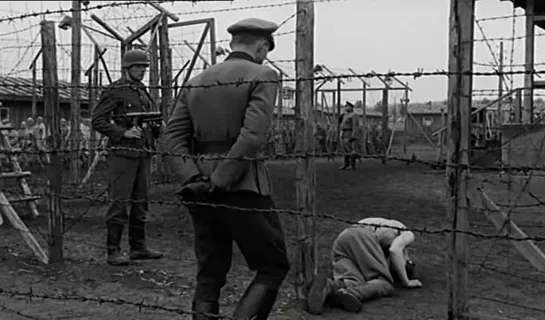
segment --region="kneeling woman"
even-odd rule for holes
[[[332,305],[350,312],[360,312],[364,301],[380,297],[391,296],[394,291],[394,280],[398,281],[406,288],[418,288],[422,286],[419,280],[414,279],[414,265],[409,258],[407,247],[414,242],[415,236],[411,231],[405,230],[405,225],[398,221],[381,218],[367,218],[360,221],[358,225],[351,226],[341,232],[334,242],[332,250],[333,279],[329,279],[323,275],[317,275],[311,287],[307,300],[309,312],[313,314],[322,314],[326,299],[330,301]]]

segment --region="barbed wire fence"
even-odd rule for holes
[[[443,227],[428,224],[424,227],[408,227],[420,237],[450,237],[447,247],[454,270],[449,270],[452,282],[457,282],[462,286],[452,290],[467,293],[478,303],[468,306],[478,313],[485,301],[493,305],[506,305],[528,311],[527,317],[542,317],[545,310],[531,305],[532,301],[539,305],[539,287],[519,295],[522,287],[545,281],[538,250],[545,239],[540,214],[545,201],[540,188],[545,167],[541,160],[545,137],[539,130],[539,124],[521,124],[518,131],[504,133],[501,145],[486,152],[502,151],[507,154],[500,165],[471,165],[465,157],[471,146],[464,146],[463,133],[468,134],[469,115],[460,110],[474,94],[460,87],[450,93],[449,116],[460,121],[449,125],[450,138],[459,140],[450,143],[446,162],[402,156],[358,154],[361,158],[420,165],[446,170],[451,193],[447,197],[447,201],[455,202],[451,207],[453,214]],[[344,218],[337,212],[325,213],[315,207],[316,195],[316,160],[341,157],[348,154],[337,152],[315,152],[312,136],[313,121],[308,100],[308,84],[319,80],[398,76],[412,78],[432,76],[446,76],[453,82],[479,76],[526,75],[526,70],[514,70],[501,74],[497,71],[473,72],[471,66],[462,66],[458,69],[428,71],[348,74],[325,77],[316,77],[308,67],[310,57],[297,57],[269,62],[288,72],[278,85],[292,83],[299,92],[305,89],[307,101],[302,101],[299,95],[298,144],[292,154],[278,153],[252,158],[237,158],[241,161],[297,161],[299,185],[296,189],[298,201],[296,209],[252,210],[258,214],[275,212],[298,224],[295,235],[288,240],[296,275],[288,281],[296,290],[296,297],[301,298],[308,283],[321,265],[316,250],[320,237],[317,225],[322,221],[334,220],[341,226],[358,224],[357,220]],[[47,214],[62,221],[62,229],[44,231],[36,226],[30,229],[16,221],[13,227],[22,233],[38,235],[48,247],[58,247],[59,243],[74,243],[83,239],[74,230],[97,216],[95,210],[113,201],[107,197],[108,183],[102,167],[94,171],[91,183],[81,188],[81,177],[76,185],[63,179],[64,171],[58,159],[67,156],[72,159],[84,153],[99,154],[116,150],[97,143],[60,148],[58,144],[49,150],[2,150],[2,156],[41,157],[49,177],[34,173],[29,180],[33,195],[63,204]],[[131,306],[140,311],[149,310],[168,314],[189,315],[194,313],[184,308],[168,307],[176,303],[160,297],[143,299],[107,298],[72,292],[57,292],[53,289],[12,289],[0,287],[0,294],[15,299],[13,303],[0,306],[5,311],[30,319],[41,319],[24,313],[22,305],[15,300],[33,304],[43,300]],[[157,15],[143,2],[113,4],[103,20],[114,25],[114,30],[127,30],[124,37],[136,30]],[[181,66],[194,59],[202,61],[202,69],[207,68],[214,52],[205,49],[199,58],[185,42],[168,41],[172,56],[172,65]],[[120,76],[121,44],[110,37],[94,33],[95,41],[108,51],[104,56],[113,81]],[[152,206],[171,208],[174,213],[182,206],[200,205],[213,207],[218,205],[181,201],[169,198],[149,201]],[[175,38],[193,38],[189,44],[196,46],[207,43],[198,39],[201,30],[196,27],[173,32]],[[0,88],[48,90],[48,84],[15,83],[3,79]],[[70,56],[70,41],[59,36],[57,61],[63,61]],[[89,40],[82,69],[94,63],[96,44]],[[170,85],[147,83],[150,90],[177,90],[184,84],[175,84],[173,80]],[[2,193],[11,197],[28,196],[15,186],[3,186]],[[157,157],[169,156],[187,160],[187,155],[172,154],[165,150],[143,150]],[[43,45],[38,40],[23,47],[32,49],[22,56],[34,57]],[[157,179],[152,186],[173,193],[175,187],[168,181]],[[465,300],[448,302],[451,312],[467,311],[468,305],[456,306]],[[295,27],[284,32],[287,43],[300,36]],[[67,78],[72,68],[61,63],[57,69],[61,78]],[[103,244],[88,242],[85,247],[92,252],[103,251]],[[40,16],[40,14],[26,14],[0,20],[6,22]],[[493,287],[481,288],[478,282],[487,277],[495,279]],[[429,267],[446,268],[443,259],[429,259]],[[81,12],[101,14],[105,6],[90,6]],[[24,67],[16,66],[10,76],[19,71],[21,75],[32,74]],[[55,88],[69,92],[74,85],[59,83]],[[486,248],[482,256],[469,254],[476,248]],[[467,225],[460,221],[464,212],[471,212]],[[47,181],[59,179],[56,190],[52,190]],[[301,11],[296,9],[286,19],[297,19]],[[45,120],[60,123],[60,115],[53,115]],[[109,84],[92,79],[98,89]],[[147,48],[151,40],[145,37],[140,45]],[[455,58],[462,64],[468,59],[461,54]],[[214,86],[239,85],[243,82],[214,84]],[[58,124],[53,126],[53,134],[61,135]],[[472,276],[463,286],[464,271]],[[95,24],[97,20],[83,18],[83,23]],[[70,14],[71,10],[63,9],[54,14]],[[502,307],[502,313],[506,315],[513,310]],[[90,85],[82,84],[77,89],[88,89]],[[523,38],[513,35],[507,42]],[[545,70],[533,70],[532,74],[542,74]],[[4,214],[12,222],[14,215]],[[229,207],[234,210],[249,210],[243,208]],[[462,8],[453,14],[464,14]],[[211,160],[227,157],[206,157]],[[520,253],[515,256],[513,245]],[[204,162],[203,157],[191,157]],[[48,263],[50,256],[45,254],[44,258]],[[539,271],[533,272],[528,263]],[[12,206],[1,201],[3,207]],[[461,250],[469,242],[469,249]],[[242,7],[229,10],[246,10]],[[470,239],[464,244],[464,236]],[[463,198],[470,198],[465,204]]]

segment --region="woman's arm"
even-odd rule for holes
[[[420,287],[423,285],[417,280],[409,280],[407,274],[405,266],[406,264],[406,260],[404,252],[404,249],[413,242],[415,238],[414,234],[410,231],[402,231],[400,235],[395,238],[389,250],[390,254],[391,261],[394,269],[403,285],[406,287]]]

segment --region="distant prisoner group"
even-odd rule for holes
[[[282,284],[290,269],[283,228],[272,199],[273,191],[270,177],[265,162],[257,157],[261,152],[277,151],[280,142],[284,151],[293,152],[295,135],[292,129],[284,128],[278,132],[274,127],[273,111],[277,95],[278,78],[275,71],[262,65],[268,54],[276,48],[273,34],[278,28],[277,23],[249,17],[232,25],[226,30],[232,35],[231,46],[232,51],[224,61],[208,68],[184,85],[166,126],[154,123],[136,122],[128,114],[149,112],[154,109],[153,101],[142,81],[149,63],[146,51],[128,50],[123,57],[123,77],[104,89],[93,113],[91,126],[109,140],[109,188],[111,203],[106,215],[106,244],[107,262],[114,266],[126,266],[133,260],[160,260],[164,255],[147,247],[146,233],[151,167],[151,151],[155,148],[157,139],[162,136],[170,167],[177,178],[176,196],[182,200],[189,211],[194,231],[194,251],[197,262],[196,286],[192,302],[193,320],[215,319],[220,312],[219,299],[230,269],[234,240],[255,276],[238,302],[232,317],[236,319],[268,319]],[[353,312],[359,311],[364,301],[374,298],[392,295],[395,282],[412,289],[422,285],[414,276],[414,267],[407,250],[416,238],[401,222],[379,218],[367,218],[360,222],[379,224],[383,227],[363,227],[356,225],[340,231],[332,252],[333,278],[318,276],[312,284],[308,298],[309,312],[320,314],[328,300],[336,307]],[[347,103],[340,124],[340,135],[335,124],[316,129],[317,152],[339,151],[346,154],[342,169],[354,169],[361,144],[361,129],[352,104]],[[125,226],[128,226],[129,255],[122,254],[121,241]],[[43,137],[42,128],[37,131]]]
[[[44,120],[41,116],[35,118],[30,117],[20,123],[18,127],[6,120],[2,121],[2,126],[11,128],[8,133],[8,139],[10,143],[10,147],[21,151],[18,156],[18,160],[22,168],[25,169],[37,163],[43,164],[48,161],[47,156],[50,145],[50,139],[51,133]],[[81,135],[77,146],[72,147],[84,150],[83,155],[88,157],[89,153],[88,151],[91,144],[91,121],[88,119],[83,119],[80,123],[80,131]],[[61,149],[68,149],[70,146],[70,140],[73,140],[71,125],[65,118],[61,118],[60,122],[61,136]],[[3,165],[7,160],[5,154],[1,155]],[[97,133],[98,139],[100,139],[100,134]]]

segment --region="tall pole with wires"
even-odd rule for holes
[[[297,32],[296,37],[296,78],[301,80],[296,81],[296,98],[295,103],[297,142],[296,151],[311,155],[314,151],[314,96],[314,1],[298,0],[296,7],[297,12],[296,25]],[[297,237],[298,241],[296,264],[296,291],[298,298],[305,297],[307,288],[317,271],[316,218],[297,216]],[[316,208],[315,194],[316,188],[315,158],[307,156],[297,158],[296,179],[296,190],[297,208],[307,214],[314,215]]]

